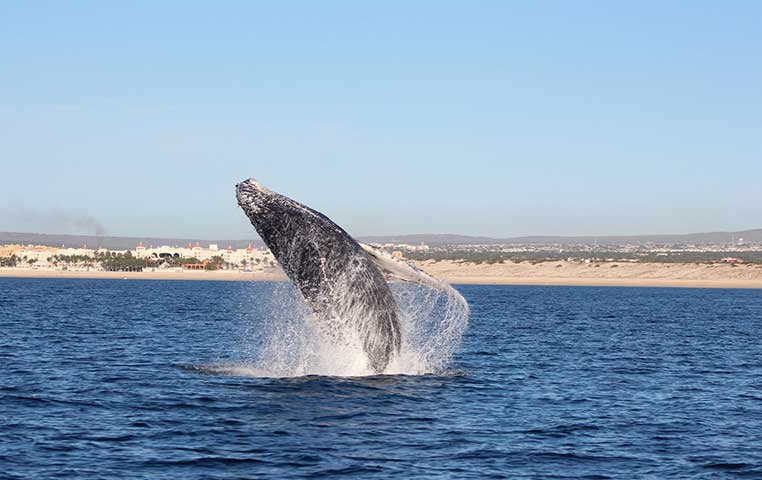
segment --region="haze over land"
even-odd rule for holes
[[[512,244],[560,245],[569,244],[598,244],[602,245],[641,244],[672,244],[676,243],[701,244],[726,244],[740,240],[746,243],[762,243],[762,228],[732,232],[709,232],[686,234],[669,234],[626,236],[535,236],[504,238],[497,238],[450,234],[424,234],[373,236],[357,237],[364,243],[424,244],[433,246],[446,245],[489,245]],[[139,242],[149,245],[160,245],[181,246],[197,242],[218,244],[222,247],[230,245],[235,248],[244,248],[250,244],[259,248],[264,247],[263,242],[255,235],[247,239],[217,239],[142,237],[128,237],[101,235],[48,234],[17,232],[0,232],[0,244],[26,244],[56,246],[64,245],[75,246],[86,244],[94,248],[98,247],[121,250],[134,248]]]

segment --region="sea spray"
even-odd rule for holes
[[[291,283],[276,283],[268,302],[257,294],[256,303],[260,314],[245,327],[241,344],[241,362],[234,366],[217,366],[216,370],[233,374],[272,377],[291,377],[309,375],[342,376],[360,376],[373,375],[359,333],[351,327],[358,323],[347,319],[317,318],[304,301],[298,291]],[[393,357],[384,373],[413,375],[443,372],[459,347],[468,322],[469,309],[465,299],[454,289],[448,285],[437,290],[412,283],[392,282],[392,291],[399,306],[402,340],[400,352]]]

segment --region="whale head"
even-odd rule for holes
[[[236,185],[236,197],[238,203],[264,242],[277,257],[280,252],[292,249],[289,245],[306,240],[316,217],[322,215],[295,201],[285,196],[270,190],[253,178],[249,178]]]
[[[252,177],[237,184],[236,185],[236,196],[239,206],[251,217],[249,214],[260,214],[266,211],[278,195],[263,186]]]

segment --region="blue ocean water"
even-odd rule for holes
[[[0,478],[238,479],[245,478],[762,478],[762,292],[753,290],[712,290],[641,288],[458,286],[473,308],[471,322],[461,350],[448,371],[439,375],[348,378],[312,377],[273,379],[210,373],[199,366],[239,360],[251,346],[245,336],[255,334],[273,285],[267,283],[34,279],[0,279]]]

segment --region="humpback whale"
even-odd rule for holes
[[[463,313],[462,322],[455,325],[443,323],[443,334],[460,336],[468,315],[468,305],[464,298],[448,284],[432,277],[412,265],[397,259],[380,249],[358,242],[325,215],[287,197],[272,191],[251,178],[236,185],[236,195],[238,203],[289,278],[296,286],[317,318],[319,326],[329,337],[337,342],[359,340],[367,357],[369,368],[376,373],[383,373],[392,358],[399,353],[401,344],[400,309],[386,280],[392,280],[416,283],[444,294],[455,300],[453,309]]]
[[[369,368],[376,373],[382,373],[393,356],[400,351],[400,332],[399,309],[379,264],[389,260],[380,252],[371,255],[369,247],[364,248],[345,231],[326,216],[287,197],[269,190],[252,178],[236,185],[237,201],[260,236],[271,251],[291,281],[296,285],[326,333],[340,342],[349,331],[358,337],[367,356]]]

